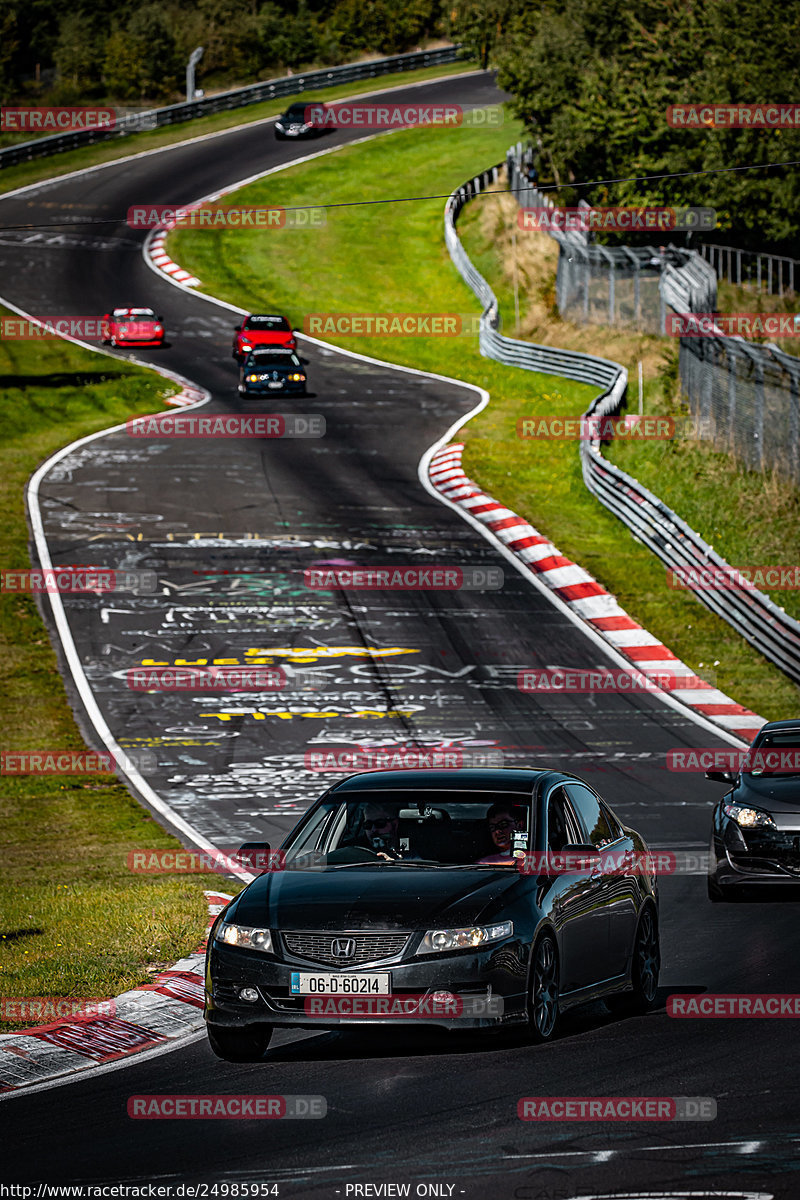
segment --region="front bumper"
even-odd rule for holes
[[[714,836],[710,878],[720,887],[781,887],[785,888],[800,887],[800,832],[765,829],[742,831],[730,820],[723,827],[721,833]]]
[[[238,389],[241,396],[246,397],[266,397],[274,395],[290,394],[303,395],[306,391],[306,383],[286,381],[281,381],[281,387],[269,387],[266,383],[252,384],[240,384]]]
[[[435,1026],[454,1030],[499,1028],[527,1020],[526,997],[528,946],[514,938],[479,952],[464,952],[361,966],[354,974],[389,971],[391,978],[391,998],[444,991],[474,1001],[501,1000],[502,1016],[446,1016],[442,1015],[406,1016],[336,1016],[306,1012],[305,997],[290,994],[291,971],[335,973],[329,966],[283,961],[278,958],[211,943],[206,961],[206,1022],[212,1026],[234,1028],[263,1025],[324,1029],[369,1025]],[[257,1003],[238,1000],[238,989],[251,986],[260,993]]]
[[[162,346],[164,342],[164,337],[148,338],[123,338],[118,335],[114,335],[117,347],[125,347],[144,346],[149,347]]]

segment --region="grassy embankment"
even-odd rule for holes
[[[220,875],[171,877],[130,873],[127,866],[128,850],[145,847],[179,848],[179,842],[160,828],[113,775],[57,776],[4,775],[0,797],[0,998],[21,998],[41,996],[110,997],[139,984],[198,946],[208,917],[202,888],[237,889]],[[29,563],[24,502],[25,485],[35,467],[64,444],[136,414],[158,411],[175,387],[146,370],[58,341],[0,341],[0,501],[5,517],[0,534],[0,561],[4,567],[24,567]],[[0,594],[0,646],[2,653],[0,708],[4,752],[86,749],[72,714],[45,627],[31,595]],[[0,1033],[15,1028],[14,1022],[0,1022]]]

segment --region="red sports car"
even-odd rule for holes
[[[160,346],[164,343],[165,333],[163,321],[151,308],[116,308],[103,316],[102,341],[113,346],[139,345],[144,346]]]
[[[292,327],[285,317],[278,315],[252,314],[247,316],[241,324],[235,327],[236,333],[232,345],[232,357],[240,359],[257,347],[270,346],[295,350],[297,343]]]

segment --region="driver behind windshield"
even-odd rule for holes
[[[369,803],[365,806],[363,814],[363,826],[366,842],[379,858],[393,860],[413,857],[400,847],[398,831],[399,820],[397,814],[390,813],[386,805]]]

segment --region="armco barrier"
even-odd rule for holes
[[[500,332],[500,318],[496,298],[489,284],[472,265],[456,233],[455,223],[464,205],[477,194],[496,181],[502,164],[498,164],[463,185],[448,198],[445,210],[445,239],[452,260],[462,276],[485,306],[480,321],[480,352],[505,364],[556,375],[603,388],[602,398],[612,396],[619,408],[627,385],[627,373],[623,367],[609,360],[582,353],[565,351],[505,337]]]
[[[445,239],[453,264],[484,305],[480,323],[480,353],[503,363],[596,385],[602,389],[583,417],[616,415],[623,406],[628,374],[620,364],[590,355],[560,350],[507,338],[501,334],[497,301],[489,284],[473,266],[457,234],[455,223],[466,202],[497,181],[502,164],[497,165],[461,186],[448,199],[445,209]],[[580,439],[582,474],[587,488],[671,569],[732,569],[704,540],[653,494],[602,456],[600,438]],[[793,680],[800,683],[800,625],[757,589],[742,591],[701,588],[693,593]],[[683,302],[697,295],[707,295],[706,264],[693,255],[688,272],[670,267],[664,289],[668,304],[673,297]]]
[[[218,112],[227,111],[276,98],[370,78],[454,62],[460,56],[461,46],[456,45],[428,51],[420,51],[273,79],[197,100],[149,110],[145,114],[154,121],[153,128],[161,128]],[[121,127],[113,130],[87,129],[44,137],[10,146],[0,150],[0,169],[83,146],[124,136],[136,128],[135,120],[128,125],[123,120]]]

